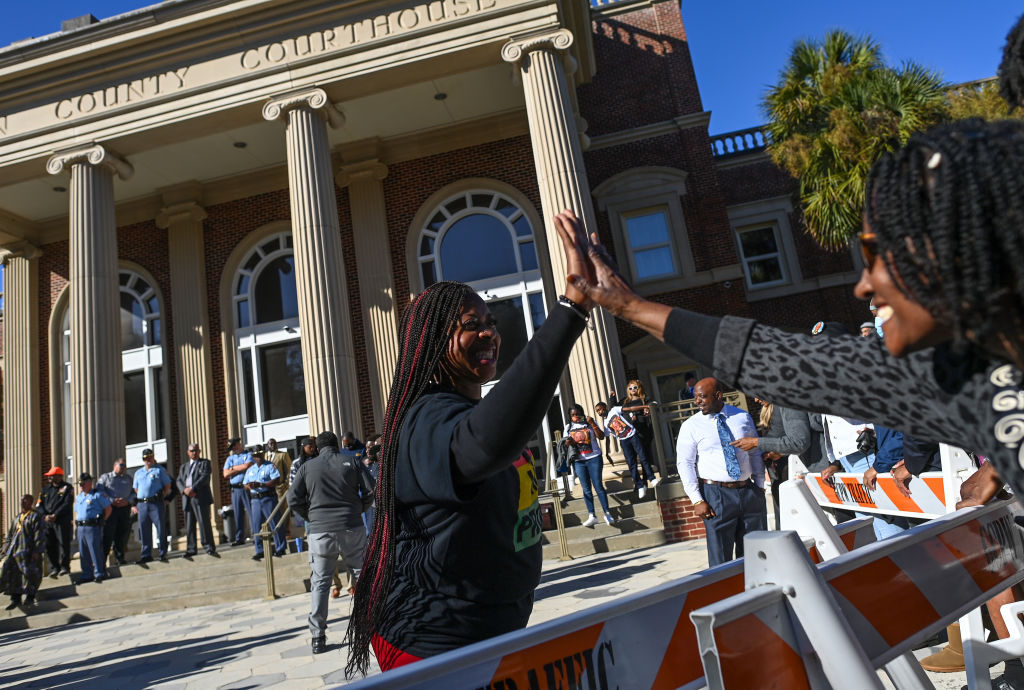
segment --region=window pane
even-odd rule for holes
[[[497,319],[499,331],[502,339],[496,376],[500,378],[525,346],[527,341],[527,336],[522,301],[520,297],[487,302],[487,306],[493,316]]]
[[[262,251],[266,254],[270,254],[276,251],[279,247],[279,240],[275,238],[267,242],[262,245]]]
[[[669,247],[660,247],[655,249],[633,252],[637,271],[637,279],[645,279],[657,276],[668,275],[674,273],[674,266]]]
[[[287,319],[298,318],[297,295],[293,256],[282,256],[269,263],[260,273],[255,283],[254,302],[257,323],[264,323]]]
[[[163,399],[165,384],[163,367],[157,367],[153,369],[153,397],[155,421],[155,439],[161,439],[166,438],[164,426],[164,412]]]
[[[150,286],[145,280],[138,276],[133,287],[138,295],[144,295],[150,290]]]
[[[488,215],[474,214],[461,219],[450,227],[444,237],[441,247],[441,272],[445,280],[469,282],[485,278],[517,273],[515,249],[508,230],[501,220]]]
[[[161,321],[159,318],[150,320],[149,325],[149,331],[148,333],[150,345],[160,345],[162,336]]]
[[[127,285],[131,278],[131,274],[123,272],[119,274],[119,282],[121,286],[127,286]]]
[[[260,360],[260,390],[263,403],[263,421],[306,414],[307,410],[300,344],[298,340],[265,347],[258,349]]]
[[[520,245],[522,267],[524,271],[537,270],[538,268],[538,262],[536,248],[534,242],[525,242]]]
[[[530,308],[532,322],[534,330],[538,329],[542,325],[546,318],[546,314],[542,292],[528,294],[528,300]]]
[[[251,273],[258,265],[262,259],[262,257],[259,252],[254,252],[247,261],[243,268]]]
[[[144,346],[143,316],[144,312],[142,304],[128,292],[120,292],[121,342],[122,350],[138,348]]]
[[[244,300],[239,302],[237,306],[238,326],[240,328],[245,328],[251,326],[249,307],[248,301]]]
[[[744,257],[752,257],[776,253],[778,250],[773,229],[769,227],[745,231],[740,234],[740,241]]]
[[[666,215],[662,210],[652,213],[624,218],[630,246],[635,249],[657,244],[663,244],[669,241]]]
[[[435,232],[438,232],[446,221],[446,217],[443,213],[439,211],[433,217],[429,222],[428,227]]]
[[[244,401],[244,414],[245,424],[252,424],[256,422],[256,410],[254,390],[254,380],[251,350],[243,350],[241,353],[241,384]]]
[[[489,207],[493,198],[493,194],[473,194],[471,198],[473,206],[487,208]]]
[[[145,371],[137,371],[124,374],[125,423],[126,439],[127,445],[148,442],[147,416],[147,407],[145,393]]]
[[[500,198],[495,208],[497,211],[506,217],[510,217],[519,211],[518,207],[503,198]]]
[[[249,274],[242,274],[238,281],[238,285],[235,295],[245,295],[248,293],[250,277]]]
[[[434,262],[427,262],[421,265],[422,277],[424,288],[428,287],[437,282],[434,266]]]
[[[772,258],[765,259],[748,262],[751,285],[755,285],[782,280],[783,276],[781,266],[777,258]]]
[[[420,251],[420,256],[426,256],[432,254],[434,251],[434,245],[435,241],[432,237],[424,235],[421,240]]]
[[[147,306],[150,314],[155,314],[159,313],[159,304],[158,299],[154,296],[147,301]]]
[[[465,197],[461,196],[447,203],[446,209],[451,216],[467,208],[467,202]]]
[[[513,223],[517,236],[522,237],[532,235],[532,229],[524,213]]]

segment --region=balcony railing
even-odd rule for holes
[[[634,0],[590,0],[591,7],[601,7],[615,4],[619,4],[625,2],[636,1]]]
[[[711,137],[712,155],[716,158],[725,158],[733,156],[763,151],[769,142],[769,136],[761,126],[730,132]]]

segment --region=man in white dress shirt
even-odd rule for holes
[[[701,413],[692,416],[682,424],[677,441],[676,454],[677,469],[686,492],[694,506],[695,513],[705,521],[709,566],[713,567],[743,555],[743,536],[749,532],[767,529],[767,509],[764,492],[765,469],[760,452],[756,449],[746,452],[732,444],[738,439],[757,435],[756,426],[751,416],[743,410],[724,403],[721,386],[715,378],[705,378],[697,383],[694,389],[694,401]]]

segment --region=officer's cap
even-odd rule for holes
[[[234,447],[235,444],[241,442],[241,438],[237,437],[232,437],[227,440],[227,449],[230,450]]]
[[[255,456],[264,456],[265,452],[265,447],[261,444],[256,444],[249,449],[250,453]]]
[[[64,472],[62,468],[58,467],[52,467],[48,472],[44,473],[44,476],[63,476]]]
[[[142,457],[144,458],[156,455],[154,453],[154,452],[151,448],[147,448],[142,451]]]
[[[78,482],[80,484],[89,481],[93,481],[93,477],[89,472],[84,472],[80,474]]]

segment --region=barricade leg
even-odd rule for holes
[[[814,645],[826,677],[834,690],[865,690],[869,688],[881,689],[883,685],[846,619],[843,615],[795,532],[760,532],[745,537],[745,577],[747,589],[764,586],[783,585],[788,602],[804,632]]]
[[[990,655],[986,651],[985,632],[980,608],[976,608],[960,619],[960,629],[969,690],[991,690],[991,682],[988,664]]]

